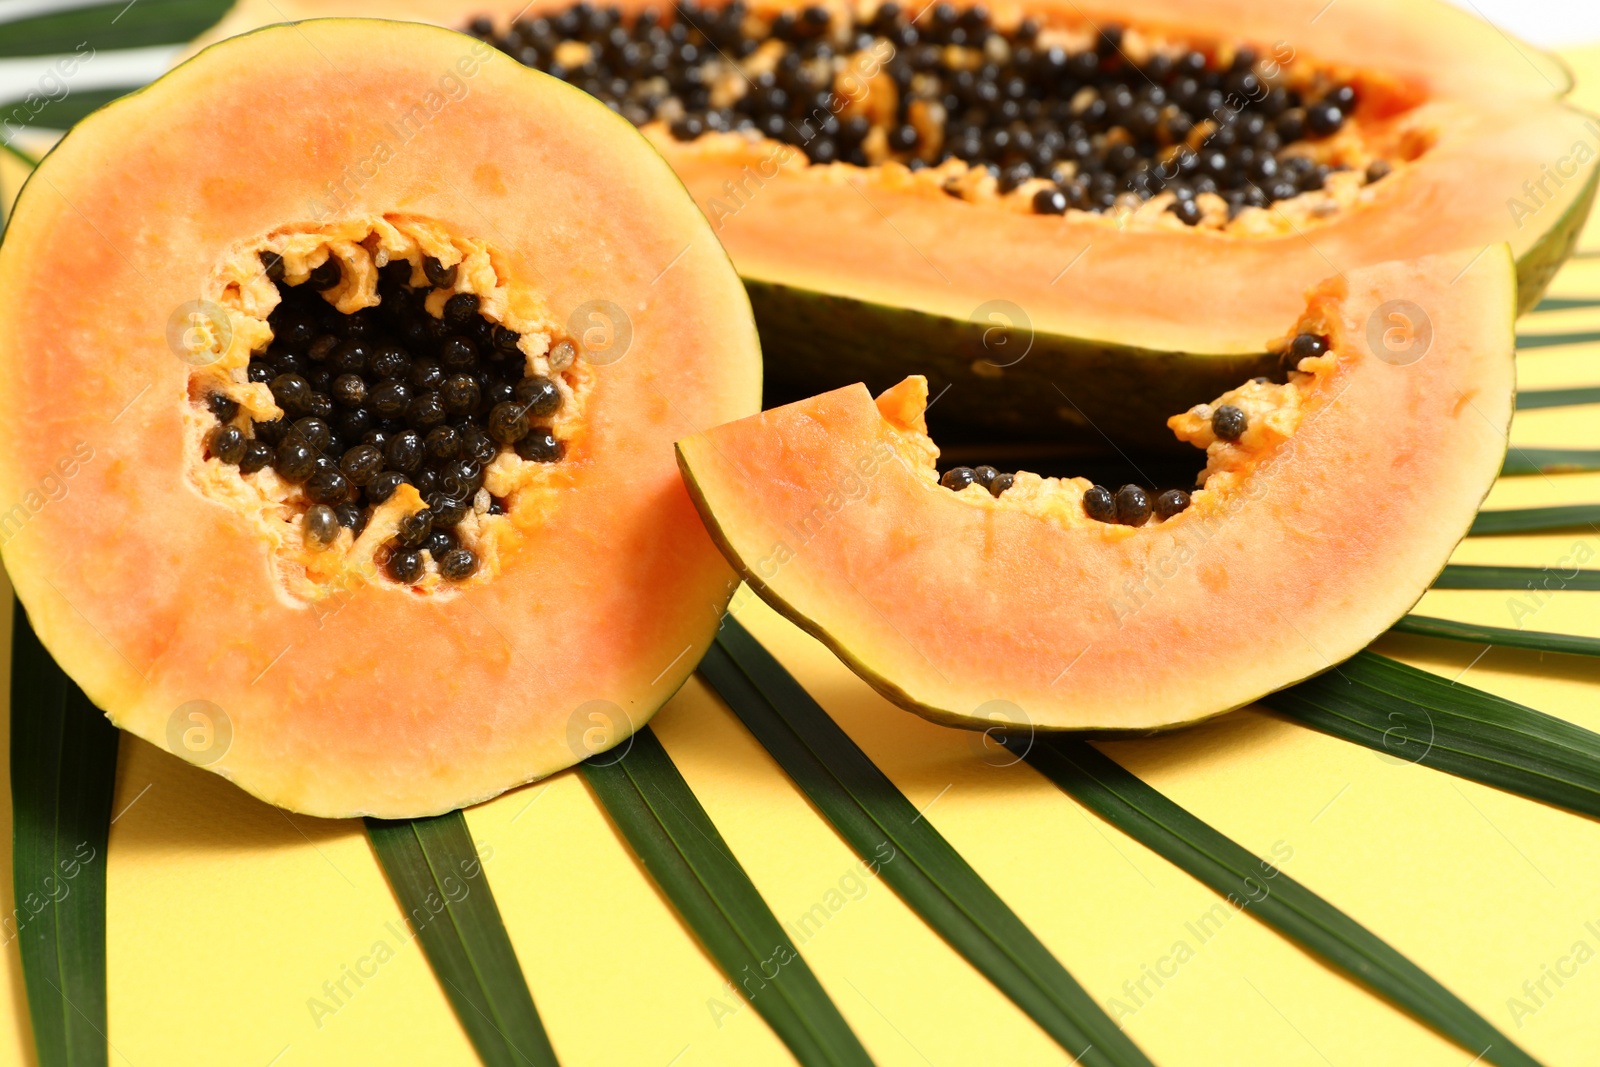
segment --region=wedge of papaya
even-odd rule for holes
[[[914,376],[874,399],[858,384],[697,434],[677,444],[685,480],[717,542],[757,594],[821,639],[888,699],[929,718],[962,726],[1149,731],[1213,716],[1338,664],[1386,629],[1423,594],[1471,523],[1501,464],[1512,410],[1515,274],[1508,248],[1497,246],[1354,269],[1313,289],[1299,319],[1285,322],[1293,366],[1286,383],[1253,379],[1168,421],[1176,436],[1207,451],[1195,489],[1127,486],[1113,493],[1086,480],[958,468],[939,476],[923,419],[926,380]]]

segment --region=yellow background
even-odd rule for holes
[[[473,1064],[474,1056],[382,877],[359,824],[290,816],[135,738],[123,736],[110,847],[108,938],[111,1062],[127,1065]],[[1203,940],[1189,927],[1216,907],[1216,895],[1081,808],[1029,769],[975,749],[973,735],[934,726],[887,705],[816,643],[745,595],[739,614],[1100,1001],[1122,1000],[1129,1034],[1161,1065],[1467,1065],[1473,1058],[1299,950],[1247,914],[1233,914]],[[1286,855],[1280,865],[1384,937],[1552,1067],[1600,1062],[1600,960],[1588,959],[1537,1003],[1522,988],[1583,943],[1600,953],[1600,841],[1593,821],[1428,770],[1247,710],[1173,736],[1107,745],[1111,754],[1161,791],[1258,853]],[[656,1066],[789,1063],[786,1049],[725,983],[623,846],[579,776],[569,771],[473,809],[466,815],[541,1014],[564,1063]],[[1070,1059],[876,880],[857,881],[859,862],[720,702],[696,678],[654,720],[660,737],[780,920],[792,924],[821,903],[829,918],[800,943],[803,954],[875,1059],[884,1065],[1063,1064]],[[1600,661],[1389,637],[1378,650],[1600,731]],[[1600,533],[1469,540],[1457,562],[1551,565],[1585,544],[1600,567]],[[1523,387],[1600,384],[1600,345],[1530,350],[1519,365]],[[1519,414],[1514,445],[1597,447],[1596,406]],[[1503,480],[1490,507],[1600,502],[1600,473]],[[0,1062],[32,1063],[16,943],[6,945]],[[1600,593],[1559,592],[1522,623],[1528,628],[1600,636]],[[1420,613],[1513,626],[1508,592],[1429,592]],[[1590,225],[1580,257],[1557,278],[1550,295],[1600,298],[1600,227]],[[1530,334],[1600,329],[1600,311],[1536,312],[1521,324]],[[322,988],[369,962],[381,942],[393,957],[336,1002]],[[1568,55],[1590,86],[1600,86],[1600,49]],[[1123,988],[1157,966],[1172,976],[1134,998]],[[13,908],[8,846],[0,873],[0,908]],[[1180,939],[1194,954],[1174,970],[1170,955]],[[9,824],[9,784],[1,784],[0,821]],[[16,169],[0,163],[0,179],[14,195]],[[1536,1010],[1513,1017],[1511,997]]]

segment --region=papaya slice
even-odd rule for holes
[[[625,740],[682,684],[712,635],[733,578],[701,526],[672,463],[675,437],[759,409],[760,354],[745,292],[703,217],[646,139],[592,98],[459,33],[402,22],[326,19],[223,41],[78,125],[44,160],[21,193],[0,251],[0,482],[5,565],[40,639],[117,725],[214,771],[270,802],[319,816],[420,816],[480,800]]]
[[[1292,367],[1283,383],[1257,378],[1168,421],[1177,436],[1206,450],[1206,464],[1188,500],[1129,486],[1113,495],[1083,479],[936,473],[937,448],[924,431],[925,380],[913,376],[874,400],[859,383],[679,441],[679,464],[702,515],[725,554],[760,596],[818,637],[889,700],[937,721],[982,728],[1004,722],[1044,729],[1150,731],[1213,716],[1333,666],[1365,646],[1418,600],[1469,527],[1503,460],[1512,408],[1515,276],[1509,249],[1498,246],[1352,270],[1313,289],[1302,315],[1277,345]]]
[[[863,380],[876,392],[914,370],[953,388],[932,413],[942,426],[1171,448],[1160,420],[1272,365],[1260,342],[1300,312],[1302,291],[1328,274],[1382,261],[1508,241],[1518,261],[1520,308],[1530,308],[1577,240],[1600,174],[1600,124],[1563,103],[1571,79],[1558,61],[1441,0],[1030,0],[1018,5],[773,3],[602,7],[562,0],[241,0],[216,33],[327,11],[374,12],[467,27],[524,61],[567,77],[643,127],[687,184],[746,280],[767,350],[770,404]]]

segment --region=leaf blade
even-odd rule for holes
[[[401,905],[477,1054],[486,1067],[525,1065],[548,1067],[557,1063],[462,814],[458,811],[435,817],[410,820],[365,819],[370,842]],[[465,886],[453,869],[472,882],[458,898],[450,885]]]
[[[1562,590],[1600,591],[1600,570],[1573,569],[1569,572],[1552,568],[1509,566],[1452,564],[1446,566],[1432,584],[1435,589],[1520,590],[1538,590],[1552,592]]]
[[[1517,334],[1516,347],[1519,351],[1576,344],[1583,344],[1600,341],[1600,331],[1578,331],[1544,334]]]
[[[37,167],[39,161],[6,140],[0,139],[0,149],[19,163],[31,169]]]
[[[1576,473],[1600,470],[1600,449],[1522,448],[1513,446],[1509,449],[1501,471],[1502,477],[1512,477],[1540,474]]]
[[[1537,1061],[1394,948],[1319,895],[1182,808],[1087,742],[1069,738],[1053,738],[1028,744],[1026,760],[1075,799],[1226,898],[1414,1016],[1486,1062],[1508,1067],[1536,1067]]]
[[[36,56],[77,53],[84,44],[90,48],[90,55],[100,51],[185,43],[216,23],[230,6],[229,0],[141,0],[133,4],[123,0],[51,12],[0,22],[0,57]]]
[[[1518,391],[1515,404],[1517,410],[1533,410],[1556,407],[1592,404],[1600,403],[1600,386],[1556,388]]]
[[[1600,307],[1600,299],[1594,298],[1574,298],[1545,296],[1539,303],[1533,311],[1541,312]]]
[[[1411,635],[1547,652],[1600,657],[1600,638],[1561,634],[1463,622],[1427,616],[1409,614],[1391,626],[1391,631]]]
[[[581,772],[636,855],[709,954],[803,1065],[871,1065],[871,1060],[710,819],[654,733],[647,726],[634,734],[625,755],[603,754],[578,765]],[[778,958],[775,976],[767,976],[766,967]],[[758,996],[770,985],[779,996]]]
[[[67,129],[89,114],[112,101],[138,89],[139,85],[121,85],[113,87],[85,90],[75,93],[25,122],[7,122],[9,136],[26,128]],[[0,102],[0,122],[6,122],[6,116],[22,106],[21,101]],[[11,153],[30,166],[36,166],[38,161],[13,148]]]
[[[1145,1057],[1015,914],[782,666],[737,622],[728,616],[700,672],[834,827],[866,862],[878,861],[878,874],[937,932],[1084,1064],[1149,1064]],[[894,852],[886,859],[881,849],[886,843]]]
[[[1260,703],[1291,720],[1336,737],[1422,765],[1594,817],[1600,817],[1600,736],[1575,724],[1370,652],[1361,652],[1338,668],[1263,698]]]
[[[1478,536],[1549,532],[1580,528],[1591,528],[1600,523],[1600,505],[1562,505],[1554,506],[1514,509],[1483,510],[1478,513],[1468,532],[1470,536]]]
[[[11,703],[11,764],[13,811],[13,879],[20,926],[17,933],[35,1045],[41,1067],[99,1067],[108,1063],[105,929],[106,857],[114,789],[119,732],[63,672],[37,638],[20,604],[14,601]],[[41,909],[25,919],[20,914],[30,900],[41,902]],[[68,890],[55,899],[59,886]]]

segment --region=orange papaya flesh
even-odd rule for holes
[[[0,515],[4,562],[37,633],[66,670],[119,726],[227,777],[267,801],[314,815],[407,817],[447,811],[552,772],[627,738],[681,685],[711,638],[733,577],[704,532],[672,463],[673,439],[758,409],[761,360],[746,295],[705,220],[646,139],[591,98],[463,35],[413,23],[324,19],[225,40],[74,128],[23,188],[0,250],[0,359],[11,385],[0,398]],[[536,377],[557,395],[534,428],[560,442],[559,459],[498,438],[462,499],[451,536],[477,560],[468,574],[450,574],[437,544],[402,575],[391,565],[405,527],[428,504],[420,471],[382,500],[358,485],[362,524],[317,544],[312,486],[275,465],[252,471],[220,454],[222,422],[250,438],[293,404],[250,368],[287,357],[312,376],[317,359],[273,331],[284,303],[297,300],[319,332],[376,316],[409,294],[414,337],[375,335],[420,362],[441,359],[459,328],[482,346],[504,340],[498,379],[484,370],[481,387]],[[430,423],[410,407],[387,423],[391,437]],[[483,404],[450,424],[495,429]],[[470,297],[477,313],[456,323],[451,302]]]

